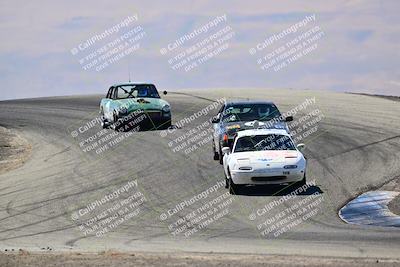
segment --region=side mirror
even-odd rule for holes
[[[163,94],[166,95],[167,95],[167,91],[163,91]]]
[[[230,151],[230,147],[223,147],[222,149],[222,153],[225,154],[230,154],[231,150]]]
[[[211,122],[214,123],[218,123],[219,122],[219,118],[216,116],[214,117],[212,117]]]
[[[301,151],[305,148],[305,144],[302,143],[297,145],[297,149]]]
[[[285,122],[289,122],[293,121],[294,117],[293,119],[293,116],[289,116],[285,118]]]

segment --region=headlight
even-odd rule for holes
[[[124,115],[125,115],[129,112],[128,111],[126,107],[123,107],[119,109],[119,114]]]
[[[295,165],[286,165],[285,164],[284,169],[295,169],[299,166]]]
[[[164,107],[163,105],[162,111],[166,113],[170,112],[170,106],[169,105],[165,105]]]

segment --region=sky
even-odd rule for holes
[[[112,84],[129,81],[154,83],[159,90],[199,89],[206,88],[285,88],[327,90],[343,92],[356,92],[391,95],[400,95],[400,15],[400,0],[374,0],[296,1],[292,0],[212,1],[54,1],[47,0],[39,1],[2,0],[0,4],[0,81],[2,88],[0,99],[10,99],[48,96],[105,93]],[[286,31],[285,35],[263,49],[262,45],[268,39]],[[86,42],[95,36],[102,36],[88,46]],[[311,17],[315,19],[300,27],[301,22]],[[287,45],[301,39],[297,47]],[[286,33],[295,24],[298,30]],[[174,48],[175,40],[185,40]],[[316,28],[317,34],[306,35]],[[207,31],[202,30],[206,24]]]

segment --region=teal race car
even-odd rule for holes
[[[110,87],[105,98],[102,99],[100,103],[100,112],[103,128],[108,128],[110,127],[116,130],[125,129],[128,125],[133,127],[145,121],[150,125],[152,129],[165,129],[171,126],[171,109],[169,103],[161,98],[154,84],[132,83],[124,83],[122,84],[116,84]],[[168,94],[165,90],[163,94]]]

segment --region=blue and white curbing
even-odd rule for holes
[[[400,227],[400,216],[393,213],[389,210],[388,205],[390,201],[400,194],[400,192],[388,191],[371,191],[363,194],[352,200],[339,211],[339,215],[342,220],[350,224],[365,225],[383,226],[392,227]]]

